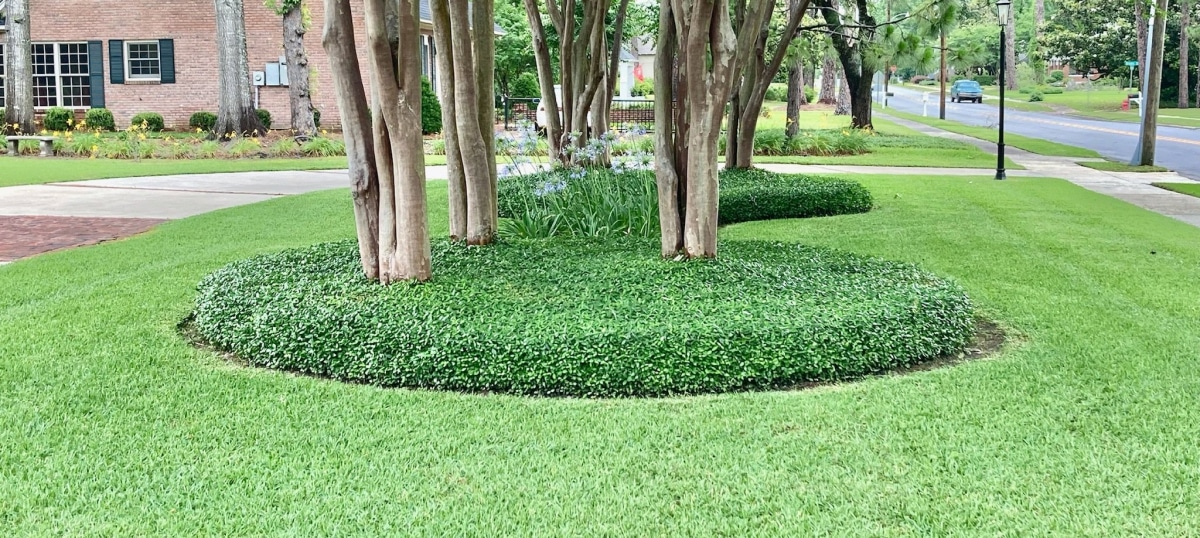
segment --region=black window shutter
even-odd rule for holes
[[[124,84],[125,79],[124,62],[123,56],[124,52],[123,40],[109,40],[109,54],[110,82],[113,84]]]
[[[160,82],[164,84],[172,84],[176,82],[173,39],[159,39],[159,45],[160,67]]]
[[[101,108],[105,107],[103,56],[102,45],[102,41],[88,41],[88,50],[90,97],[91,108]]]

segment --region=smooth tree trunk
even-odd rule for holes
[[[851,115],[852,111],[852,97],[849,84],[844,72],[839,72],[840,79],[838,96],[839,95],[835,109],[835,115]]]
[[[717,255],[718,189],[718,139],[726,106],[730,99],[741,53],[751,50],[757,37],[752,31],[736,35],[730,19],[730,7],[727,0],[663,0],[660,5],[660,36],[658,47],[656,85],[656,180],[658,184],[663,255],[693,258],[709,258]],[[755,28],[762,23],[748,14],[745,28]],[[670,114],[672,99],[683,109],[681,114]],[[671,89],[673,78],[669,72],[673,65],[677,68],[678,83]]]
[[[470,25],[467,0],[447,0],[450,23],[450,40],[451,50],[442,50],[441,54],[453,54],[455,125],[464,170],[467,207],[467,234],[465,239],[468,244],[479,245],[490,244],[494,241],[497,227],[494,196],[494,157],[488,156],[490,146],[484,139],[494,137],[492,124],[486,123],[486,118],[481,118],[475,52]],[[491,31],[491,25],[479,31]]]
[[[218,116],[212,136],[225,139],[241,136],[259,136],[265,134],[266,130],[255,110],[246,49],[246,36],[243,0],[214,0],[216,16],[218,73]]]
[[[1182,0],[1180,7],[1181,11],[1180,18],[1179,75],[1178,100],[1178,108],[1185,109],[1190,108],[1190,86],[1189,36],[1190,20],[1193,0]]]
[[[489,177],[488,190],[479,200],[488,214],[484,216],[489,234],[494,235],[498,226],[498,176],[495,146],[495,65],[494,0],[465,0],[461,3],[466,5],[471,19],[471,34],[474,64],[474,83],[476,87],[476,107]]]
[[[434,43],[436,50],[437,71],[441,80],[437,89],[441,104],[443,132],[447,165],[450,240],[457,241],[467,241],[467,201],[466,178],[458,134],[455,100],[455,76],[453,47],[450,35],[450,18],[447,0],[431,0],[430,6],[434,31]]]
[[[363,86],[356,45],[350,0],[324,0],[324,24],[322,45],[330,61],[336,99],[342,120],[358,244],[364,276],[372,280],[378,280],[380,275],[379,242],[379,186],[374,149],[369,128],[369,107]]]
[[[284,50],[288,68],[288,79],[292,129],[297,137],[308,138],[317,134],[309,85],[310,71],[304,41],[304,37],[307,32],[304,22],[303,9],[297,5],[283,14]]]
[[[430,240],[427,219],[424,154],[420,129],[412,127],[421,124],[421,101],[422,97],[418,0],[400,0],[397,21],[399,42],[394,56],[388,37],[385,0],[364,0],[364,14],[367,30],[368,56],[371,67],[371,79],[377,106],[373,117],[377,163],[380,173],[380,216],[381,238],[394,237],[394,244],[381,245],[380,251],[384,261],[380,280],[384,283],[399,281],[424,281],[432,277]],[[384,231],[390,220],[395,229]],[[385,256],[391,252],[391,261]]]
[[[7,25],[5,67],[5,132],[17,134],[31,134],[35,132],[35,114],[32,83],[32,60],[29,0],[7,0]]]
[[[551,159],[564,161],[561,145],[563,130],[559,101],[554,90],[554,68],[539,5],[537,0],[522,0],[524,5],[531,32],[533,49],[538,77],[541,100],[545,110],[546,125],[539,126],[545,130]]]
[[[1157,12],[1153,20],[1153,27],[1149,45],[1151,57],[1147,70],[1148,92],[1142,96],[1142,105],[1145,109],[1142,121],[1143,136],[1141,140],[1140,157],[1140,164],[1144,166],[1151,166],[1155,163],[1157,120],[1161,99],[1162,75],[1168,0],[1156,0]]]
[[[837,103],[837,61],[832,51],[827,51],[823,58],[821,70],[821,85],[818,97],[818,102],[822,104],[831,105]]]

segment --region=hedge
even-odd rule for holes
[[[192,114],[189,119],[189,125],[194,128],[200,129],[206,132],[212,132],[215,127],[218,118],[215,113],[204,111],[200,111]]]
[[[655,396],[785,388],[812,381],[840,380],[878,372],[961,351],[973,333],[972,305],[961,287],[912,266],[814,247],[758,242],[724,242],[716,260],[672,262],[660,259],[656,242],[635,240],[558,240],[503,243],[485,248],[436,241],[433,250],[434,280],[424,284],[379,286],[362,277],[354,241],[325,244],[237,261],[207,276],[199,285],[192,326],[202,339],[252,365],[385,386],[555,396],[604,397]]]
[[[85,114],[85,126],[91,129],[100,129],[106,131],[115,131],[115,120],[111,111],[106,108],[90,108]]]
[[[872,196],[866,188],[851,179],[776,173],[758,169],[744,170],[721,170],[719,178],[719,221],[721,225],[759,220],[815,217],[867,212],[872,208]],[[647,171],[619,173],[592,170],[586,177],[572,177],[572,171],[559,170],[502,178],[498,184],[498,208],[500,217],[513,218],[528,210],[530,205],[539,203],[550,204],[552,196],[567,195],[577,185],[587,185],[595,182],[592,176],[598,173],[608,173],[609,192],[644,193],[650,197],[643,203],[628,205],[656,207],[656,192],[653,187],[654,177]],[[546,192],[545,185],[563,185],[552,192]],[[585,198],[600,199],[600,195]],[[563,229],[572,228],[564,223]]]
[[[162,115],[154,112],[141,112],[133,116],[130,122],[131,127],[140,127],[145,125],[146,129],[152,132],[158,132],[163,130],[165,126]]]
[[[43,119],[43,127],[48,130],[53,131],[66,131],[71,129],[74,117],[72,112],[62,107],[52,107],[47,110]]]

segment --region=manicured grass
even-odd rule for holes
[[[413,536],[472,535],[915,536],[942,535],[1183,536],[1193,532],[1200,497],[1200,358],[1200,288],[1178,284],[1200,280],[1200,230],[1057,180],[1014,178],[1001,183],[982,177],[860,177],[880,202],[870,214],[741,224],[723,229],[723,240],[755,239],[810,243],[919,264],[962,283],[982,310],[1008,328],[1012,340],[1001,356],[949,368],[804,391],[653,400],[568,400],[380,389],[240,367],[187,345],[174,328],[191,308],[196,283],[205,274],[236,258],[353,236],[350,198],[345,190],[286,198],[169,223],[142,237],[37,257],[0,268],[0,525],[6,535],[248,535]],[[429,203],[434,234],[445,235],[445,189],[434,182]]]
[[[1170,170],[1159,166],[1137,166],[1126,163],[1110,161],[1085,161],[1078,164],[1086,167],[1102,171],[1119,172],[1150,173],[1165,172]]]
[[[995,156],[969,144],[956,147],[873,147],[870,153],[839,156],[755,156],[754,161],[760,163],[811,164],[818,165],[878,166],[934,167],[987,169],[996,167]],[[800,127],[802,131],[806,129],[828,129],[849,128],[850,116],[839,116],[827,111],[802,111],[800,115]],[[917,131],[877,116],[873,120],[876,132],[883,135],[929,138]],[[764,106],[770,111],[769,117],[759,119],[759,129],[783,129],[786,125],[785,103],[768,103]],[[1009,160],[1008,169],[1024,169]]]
[[[1129,122],[1140,122],[1139,112],[1135,106],[1128,110],[1122,110],[1122,104],[1130,91],[1123,89],[1109,89],[1089,91],[1081,90],[1070,90],[1060,94],[1045,94],[1042,102],[1027,102],[1029,95],[1012,92],[1006,92],[1006,106],[1028,111],[1066,113],[1099,119]],[[1159,108],[1159,124],[1186,127],[1200,127],[1200,109]],[[993,88],[989,88],[984,91],[988,96],[997,97],[999,92]],[[984,102],[995,105],[999,102],[995,98]]]
[[[1005,143],[1010,146],[1041,155],[1058,156],[1080,158],[1101,158],[1099,154],[1092,150],[1049,141],[1041,139],[1006,133],[1005,138]],[[954,121],[923,117],[919,115],[902,112],[891,108],[886,114],[932,126],[938,128],[995,143],[998,137],[998,131],[987,127],[968,126]]]
[[[202,173],[240,172],[249,171],[343,169],[347,166],[345,157],[223,160],[218,159],[166,160],[156,159],[134,160],[65,158],[43,158],[31,156],[16,157],[0,157],[0,187],[106,178]],[[445,164],[445,156],[425,156],[428,165]]]
[[[1164,189],[1196,197],[1200,197],[1200,184],[1192,183],[1154,183],[1153,185]]]

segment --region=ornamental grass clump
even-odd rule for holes
[[[363,277],[354,241],[318,245],[235,262],[209,275],[199,284],[192,326],[202,339],[252,365],[386,386],[550,396],[605,397],[659,396],[786,388],[805,382],[849,379],[962,352],[973,332],[972,304],[962,288],[913,266],[803,245],[737,241],[723,243],[717,260],[663,261],[655,241],[610,238],[506,241],[486,248],[443,241],[434,242],[432,259],[437,277],[427,284],[379,286]]]

